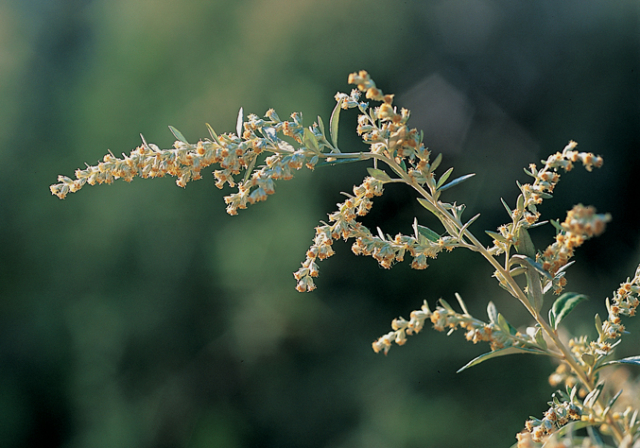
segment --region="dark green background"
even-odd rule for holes
[[[588,175],[579,167],[560,181],[555,199],[542,207],[545,218],[560,218],[576,202],[592,204],[614,216],[606,234],[582,248],[569,275],[569,287],[592,296],[567,322],[572,329],[593,334],[593,313],[605,314],[603,298],[633,271],[639,260],[640,82],[639,2],[463,0],[431,1],[3,0],[0,4],[0,441],[2,447],[370,447],[508,447],[529,415],[541,415],[552,392],[545,379],[554,366],[543,358],[505,357],[456,375],[455,370],[488,348],[465,343],[461,333],[450,336],[428,330],[384,356],[373,354],[369,343],[389,330],[390,319],[441,297],[451,301],[459,291],[479,318],[491,299],[516,326],[530,321],[490,277],[491,269],[477,256],[459,251],[441,255],[426,272],[411,271],[406,263],[385,272],[371,259],[354,257],[345,243],[336,243],[337,256],[322,263],[317,292],[297,294],[292,274],[303,260],[317,224],[365,174],[365,166],[353,165],[300,172],[293,181],[279,183],[276,195],[233,218],[225,215],[223,197],[210,175],[180,190],[170,178],[86,188],[61,202],[47,191],[59,174],[70,175],[85,162],[96,163],[107,151],[128,152],[139,144],[139,133],[165,148],[174,143],[166,125],[174,125],[192,142],[207,136],[205,121],[221,133],[234,131],[238,108],[261,114],[273,106],[283,118],[300,109],[309,123],[320,113],[327,123],[336,90],[348,91],[347,73],[366,68],[384,91],[396,93],[396,104],[414,109],[413,124],[425,129],[425,144],[445,154],[443,169],[454,164],[457,174],[479,174],[444,197],[469,204],[468,217],[483,213],[473,228],[480,237],[506,220],[500,197],[513,204],[518,192],[514,180],[528,181],[521,169],[576,140],[580,149],[604,155],[605,168]],[[409,232],[414,215],[427,226],[432,222],[406,189],[389,187],[366,221],[390,233]],[[354,114],[344,114],[340,147],[358,149]],[[628,320],[631,333],[619,353],[637,355],[639,324]],[[533,237],[544,248],[553,230],[542,228]]]

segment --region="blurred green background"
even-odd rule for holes
[[[463,336],[426,331],[384,357],[371,352],[370,343],[389,330],[390,319],[459,291],[479,318],[490,299],[517,326],[530,321],[492,280],[490,267],[475,255],[458,251],[440,256],[427,271],[411,272],[407,262],[385,272],[372,259],[353,257],[347,244],[336,243],[337,255],[322,263],[317,292],[297,294],[292,272],[298,269],[318,224],[367,172],[359,164],[299,173],[293,181],[279,183],[275,196],[233,217],[225,215],[223,197],[210,175],[180,190],[170,178],[87,188],[61,202],[47,191],[59,173],[70,176],[76,168],[97,162],[110,148],[117,155],[139,145],[139,134],[165,148],[174,142],[167,125],[176,126],[191,142],[207,136],[205,121],[219,132],[233,132],[239,107],[261,115],[271,106],[283,117],[302,110],[308,124],[319,114],[328,120],[336,91],[348,91],[347,74],[365,68],[385,92],[396,93],[396,104],[413,109],[412,125],[425,130],[425,143],[460,175],[476,171],[476,178],[447,193],[446,199],[468,204],[467,216],[483,213],[474,227],[479,237],[507,220],[499,197],[513,203],[518,193],[515,180],[528,181],[521,168],[563,148],[570,138],[606,159],[604,168],[588,175],[580,168],[563,177],[554,200],[543,205],[544,218],[560,218],[576,202],[588,203],[614,215],[606,234],[582,248],[568,276],[570,288],[592,296],[567,322],[570,328],[593,335],[593,312],[605,313],[603,299],[636,268],[639,257],[640,82],[640,6],[639,2],[463,0],[422,1],[288,0],[6,0],[0,1],[0,439],[1,447],[324,447],[428,447],[509,446],[529,415],[540,415],[552,391],[545,378],[555,366],[542,359],[506,356],[457,375],[455,370],[488,348],[465,343]],[[427,226],[432,222],[406,189],[389,187],[366,221],[390,233],[409,232],[414,215]],[[344,114],[340,147],[358,149],[354,114]],[[637,354],[639,325],[631,320],[620,354]],[[549,226],[534,233],[534,240],[546,247],[553,232]]]

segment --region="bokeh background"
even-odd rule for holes
[[[577,201],[614,215],[606,234],[582,248],[569,275],[569,287],[592,297],[567,322],[570,328],[594,335],[593,312],[605,313],[603,300],[640,262],[640,186],[640,6],[639,2],[463,0],[409,1],[304,0],[2,0],[0,4],[0,441],[2,447],[231,447],[433,447],[510,446],[527,417],[544,411],[552,390],[545,379],[554,366],[542,359],[519,356],[500,358],[457,375],[455,370],[488,348],[465,343],[462,335],[425,331],[385,357],[372,352],[369,343],[388,331],[391,319],[429,302],[461,293],[472,312],[482,318],[489,299],[518,327],[531,322],[492,280],[490,267],[475,255],[458,251],[440,256],[427,271],[413,272],[405,262],[386,272],[371,259],[353,257],[347,244],[336,243],[337,255],[322,263],[317,292],[297,294],[292,273],[300,266],[318,223],[366,173],[364,165],[351,165],[300,172],[293,181],[279,183],[276,195],[233,218],[225,214],[222,196],[210,175],[181,189],[169,178],[86,188],[62,202],[49,194],[48,185],[86,163],[95,163],[110,149],[117,155],[139,145],[139,134],[165,148],[174,142],[167,125],[174,125],[191,141],[207,137],[206,121],[219,132],[233,132],[239,107],[262,115],[271,106],[283,117],[301,110],[309,125],[318,114],[328,120],[336,91],[348,91],[347,74],[366,68],[384,91],[396,93],[396,104],[413,109],[413,125],[425,131],[425,143],[460,175],[475,171],[476,177],[446,194],[448,199],[468,204],[468,216],[483,213],[474,226],[478,236],[508,220],[498,198],[514,203],[518,191],[514,180],[528,181],[521,168],[563,148],[570,139],[605,158],[605,167],[588,175],[581,167],[563,177],[554,199],[542,207],[545,218],[560,218]],[[406,189],[389,187],[367,219],[388,233],[409,232],[414,215],[425,225],[433,224]],[[354,114],[344,114],[340,147],[358,149]],[[629,320],[631,333],[618,352],[637,355],[639,324]],[[534,233],[534,240],[544,248],[553,234],[550,226]]]

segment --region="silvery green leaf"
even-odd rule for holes
[[[559,233],[564,232],[564,230],[560,224],[558,220],[550,220],[550,222],[557,231]]]
[[[506,202],[503,198],[501,198],[501,202],[507,212],[510,217],[512,216],[512,211]]]
[[[243,108],[241,107],[239,111],[237,120],[236,127],[237,136],[240,138],[242,137],[243,119]]]
[[[437,215],[438,211],[432,203],[427,200],[423,198],[417,198],[418,201],[421,205],[432,213]]]
[[[526,267],[527,271],[526,275],[527,283],[527,296],[530,302],[533,306],[536,311],[540,311],[543,305],[544,295],[541,281],[540,277],[535,269],[531,266],[527,265]]]
[[[515,347],[512,346],[501,349],[496,350],[479,356],[475,358],[457,371],[459,373],[467,369],[487,360],[498,357],[503,356],[514,354],[529,354],[544,355],[545,353],[539,350],[534,349],[530,349]]]
[[[442,160],[442,155],[441,153],[437,155],[430,167],[430,172],[432,172],[436,170],[439,166]]]
[[[439,188],[447,181],[451,174],[454,168],[452,167],[451,167],[441,176],[436,185],[436,188]]]
[[[342,158],[330,161],[326,160],[317,164],[316,167],[326,166],[329,165],[334,166],[334,165],[358,162],[362,160],[363,159],[359,157],[357,158]]]
[[[486,230],[485,233],[486,233],[495,240],[496,240],[503,243],[508,244],[508,240],[499,233],[498,232],[490,231]]]
[[[184,143],[188,144],[188,142],[184,136],[183,137],[182,133],[172,126],[169,126],[170,131],[171,131],[176,138],[178,140]]]
[[[587,299],[586,295],[570,292],[566,292],[559,297],[554,303],[550,311],[554,317],[554,331],[563,319],[581,302]]]
[[[419,225],[416,224],[416,228],[419,235],[423,236],[428,240],[432,242],[436,242],[440,239],[440,235],[434,231],[427,227]]]
[[[141,139],[143,143],[143,148],[144,146],[145,150],[150,151],[151,149],[147,142],[142,134],[140,134]]]
[[[535,340],[538,345],[542,348],[545,349],[547,348],[547,344],[545,339],[544,338],[543,333],[540,328],[538,328],[535,334]]]
[[[516,262],[524,266],[528,265],[529,266],[533,267],[536,271],[550,280],[552,279],[551,274],[543,268],[541,264],[537,262],[532,258],[526,256],[524,255],[516,254],[511,257],[510,262]]]
[[[211,136],[214,142],[215,141],[219,146],[220,144],[220,142],[218,137],[216,133],[212,127],[211,128],[210,124],[206,123],[206,125]]]
[[[513,336],[517,334],[517,329],[511,325],[501,313],[499,313],[498,316],[498,322],[501,328],[506,332]]]
[[[460,177],[455,179],[447,184],[443,185],[443,186],[438,188],[438,191],[442,192],[465,181],[470,178],[476,175],[474,174],[476,173],[472,173]]]
[[[265,137],[272,142],[276,143],[278,139],[277,136],[276,130],[272,127],[262,127],[262,132]],[[305,131],[307,130],[306,128]]]
[[[317,139],[315,135],[307,128],[305,128],[303,132],[303,144],[312,151],[317,154],[320,154],[320,151]]]
[[[490,322],[496,324],[498,323],[498,314],[497,309],[494,303],[490,301],[488,304],[487,308],[487,312]]]
[[[601,338],[603,333],[602,326],[602,321],[598,313],[595,316],[595,326],[598,333]]]
[[[528,232],[524,227],[520,226],[517,233],[517,238],[516,249],[518,253],[523,254],[529,257],[534,258],[536,255],[536,251],[530,236]]]
[[[367,170],[370,176],[382,182],[388,182],[392,180],[388,174],[384,171],[379,169],[371,168],[367,168]]]
[[[522,194],[518,196],[516,206],[517,210],[524,211],[524,197]]]
[[[330,132],[333,146],[336,148],[338,147],[338,134],[339,120],[341,108],[343,100],[341,98],[335,106],[330,119]]]
[[[593,406],[596,402],[599,396],[603,389],[604,385],[604,381],[600,381],[596,386],[585,398],[583,402],[585,407],[590,408],[594,407]]]
[[[320,131],[326,139],[325,128],[322,118],[319,116],[317,118],[317,120],[318,126]]]
[[[612,406],[613,406],[622,393],[623,391],[624,390],[619,390],[614,397],[613,397],[609,400],[605,409],[603,412],[603,416],[607,415]]]
[[[622,359],[609,361],[605,363],[602,364],[602,367],[610,365],[623,364],[631,364],[640,365],[640,356],[634,356],[625,358]]]
[[[455,296],[464,314],[470,316],[465,304],[461,297],[458,293],[455,293]]]
[[[440,305],[448,311],[452,313],[456,313],[455,311],[444,299],[440,298],[439,301]]]

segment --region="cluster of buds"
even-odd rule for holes
[[[246,122],[239,121],[238,134],[227,133],[219,136],[210,128],[212,138],[191,145],[176,129],[171,129],[178,139],[172,149],[160,149],[157,145],[145,143],[120,159],[110,153],[104,156],[103,161],[94,166],[76,170],[74,179],[64,176],[58,176],[59,183],[50,187],[51,193],[63,200],[68,193],[79,191],[85,184],[93,185],[105,183],[109,184],[118,179],[130,182],[134,177],[151,178],[169,176],[177,177],[176,184],[184,188],[189,181],[201,179],[201,170],[216,163],[221,168],[213,172],[218,189],[225,186],[238,187],[238,192],[225,197],[228,213],[234,215],[249,204],[265,200],[275,192],[275,180],[291,180],[294,171],[306,166],[312,170],[318,159],[317,153],[302,144],[304,131],[301,113],[291,114],[291,121],[282,121],[271,108],[262,119],[252,113]],[[277,135],[289,137],[301,146],[297,150]],[[256,163],[262,153],[272,153],[265,157],[262,165]],[[249,171],[240,182],[235,178],[244,171]]]
[[[625,330],[625,328],[621,321],[622,316],[632,317],[636,315],[637,308],[640,303],[640,265],[636,271],[633,279],[627,278],[626,282],[621,283],[618,289],[614,291],[612,300],[607,299],[606,304],[608,312],[608,318],[600,324],[597,323],[599,336],[598,340],[590,343],[596,353],[605,355],[610,350],[613,344],[609,341],[619,338]]]
[[[349,74],[349,83],[357,86],[349,95],[338,93],[336,99],[344,109],[357,107],[361,113],[358,118],[357,132],[362,138],[365,144],[370,145],[372,154],[382,154],[399,165],[406,161],[410,165],[407,169],[408,175],[422,185],[429,181],[433,182],[433,169],[429,163],[430,153],[422,143],[420,134],[415,128],[410,129],[407,125],[411,112],[403,107],[399,112],[393,104],[394,95],[384,94],[375,84],[366,71]],[[368,103],[359,101],[362,91],[367,99],[381,102],[381,106],[370,109]]]
[[[581,419],[582,411],[579,406],[572,402],[560,402],[556,400],[549,403],[551,407],[544,413],[543,419],[534,419],[528,420],[525,424],[525,428],[530,435],[530,437],[523,435],[527,433],[521,433],[518,438],[518,447],[525,446],[520,444],[520,439],[522,442],[531,441],[541,443],[546,441],[549,436],[570,422]]]
[[[587,207],[579,204],[569,211],[565,220],[561,225],[561,229],[556,236],[554,243],[549,246],[541,253],[537,255],[537,261],[541,263],[543,268],[555,277],[559,270],[568,263],[570,258],[574,255],[574,250],[581,245],[587,240],[604,232],[606,224],[612,217],[608,214],[596,214],[595,210],[592,206]],[[557,295],[562,291],[563,282],[554,283],[554,291]]]
[[[383,183],[372,177],[367,177],[362,184],[353,188],[354,195],[348,197],[346,201],[338,204],[338,210],[329,215],[329,223],[316,227],[316,234],[312,244],[306,254],[306,259],[299,270],[294,273],[297,284],[296,289],[301,292],[308,292],[315,289],[314,278],[318,276],[317,262],[334,255],[332,247],[334,241],[341,238],[345,240],[354,239],[352,246],[352,252],[357,255],[370,256],[376,260],[381,267],[388,269],[396,262],[402,262],[407,252],[413,257],[412,268],[420,270],[427,268],[427,258],[434,258],[443,250],[451,250],[459,244],[452,238],[447,236],[441,237],[436,241],[432,241],[418,235],[411,236],[398,234],[394,237],[386,236],[381,232],[377,235],[372,234],[370,230],[355,219],[367,214],[372,207],[372,197],[381,195],[383,191]]]
[[[594,167],[601,167],[604,159],[591,153],[579,152],[575,150],[577,143],[571,140],[561,152],[556,153],[543,160],[543,167],[539,169],[533,163],[524,171],[535,179],[533,183],[519,184],[521,194],[518,199],[516,209],[511,211],[512,223],[500,227],[498,237],[494,239],[494,246],[489,250],[495,255],[506,252],[509,246],[517,243],[520,228],[528,228],[536,224],[540,216],[537,208],[544,200],[552,197],[552,193],[560,179],[559,168],[567,172],[571,170],[576,162],[581,162],[587,170],[591,171]]]
[[[503,325],[495,320],[487,323],[473,317],[468,313],[460,296],[455,294],[463,309],[463,313],[456,312],[448,303],[441,299],[439,304],[434,311],[430,310],[426,301],[424,301],[421,309],[412,311],[409,321],[401,317],[392,321],[392,331],[384,335],[372,343],[373,350],[377,353],[382,352],[386,355],[394,342],[399,345],[403,345],[406,341],[406,336],[419,332],[424,326],[424,322],[428,318],[431,322],[434,329],[441,332],[448,329],[448,335],[459,328],[465,329],[465,338],[473,343],[488,342],[492,351],[509,346],[529,347],[535,345],[535,341],[531,340],[518,332],[512,332],[510,328],[502,328],[510,325],[505,321]]]

